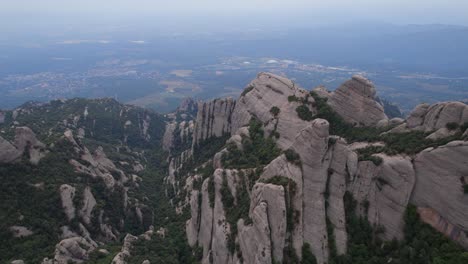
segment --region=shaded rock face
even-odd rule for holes
[[[235,106],[236,102],[231,97],[226,99],[216,99],[206,103],[200,102],[198,106],[198,111],[193,134],[194,144],[198,144],[198,143],[211,137],[220,137],[231,132],[231,116]]]
[[[411,129],[415,129],[425,131],[427,132],[440,129],[445,128],[448,123],[453,123],[462,124],[468,121],[468,105],[460,102],[443,102],[432,105],[422,104],[417,106],[410,114],[407,120],[407,127]]]
[[[361,215],[367,215],[369,222],[378,226],[383,226],[385,229],[384,238],[390,240],[395,238],[398,239],[403,239],[403,229],[404,225],[403,218],[406,207],[408,205],[410,197],[415,181],[413,166],[409,157],[399,156],[388,156],[381,154],[378,156],[383,159],[382,165],[376,166],[370,161],[363,161],[359,162],[356,178],[349,187],[350,191],[359,204],[359,210]]]
[[[450,233],[449,237],[454,237],[464,245],[467,245],[466,237],[457,235],[456,232],[468,231],[468,195],[464,194],[463,189],[463,184],[467,182],[468,170],[468,142],[464,141],[454,141],[443,146],[433,149],[427,149],[418,154],[414,161],[416,180],[414,191],[411,197],[411,203],[421,208],[430,208],[434,214],[440,215],[442,219],[454,226],[454,233]],[[428,219],[429,224],[433,222],[433,220]]]
[[[372,82],[362,76],[356,75],[344,83],[332,93],[325,93],[322,91],[315,91],[321,96],[328,97],[330,106],[346,121],[357,126],[376,126],[380,120],[388,120],[388,118],[384,112],[384,108],[376,99],[376,91]]]

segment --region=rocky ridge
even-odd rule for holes
[[[379,236],[384,240],[400,239],[404,237],[404,213],[410,203],[427,212],[421,219],[466,247],[467,217],[461,212],[467,212],[467,195],[463,193],[464,176],[468,175],[468,163],[452,157],[465,157],[460,151],[467,151],[466,141],[455,141],[433,149],[414,154],[386,154],[383,150],[374,152],[370,158],[363,159],[362,152],[375,143],[357,142],[351,146],[345,138],[329,134],[329,121],[318,118],[307,120],[300,118],[298,108],[306,107],[313,116],[321,111],[313,96],[288,79],[268,73],[261,73],[246,88],[237,101],[218,100],[200,105],[195,125],[194,134],[194,146],[229,133],[230,137],[226,142],[228,146],[213,153],[211,160],[197,165],[180,179],[186,182],[179,193],[180,206],[190,208],[191,216],[186,225],[187,238],[191,246],[203,247],[203,263],[272,263],[276,261],[284,261],[294,255],[301,257],[304,244],[309,244],[312,252],[319,263],[326,263],[334,255],[347,253],[348,235],[346,226],[345,203],[349,193],[358,204],[358,214],[368,219],[371,224],[385,231]],[[375,86],[362,76],[354,76],[332,93],[322,88],[313,90],[315,94],[327,100],[327,104],[346,122],[357,127],[379,127],[380,131],[395,134],[395,126],[407,126],[414,123],[412,115],[406,120],[401,119],[389,120],[376,98]],[[272,138],[277,146],[283,153],[264,166],[254,167],[227,168],[225,160],[229,152],[235,150],[246,151],[249,142],[255,140],[249,133],[252,118],[262,125],[266,137]],[[461,128],[465,121],[462,103],[449,103],[450,107],[431,107],[442,113],[429,119],[428,111],[424,110],[424,118],[416,123],[428,133],[445,127],[447,123],[454,122]],[[227,197],[233,197],[235,203],[240,203],[243,198],[239,194],[244,186],[248,193],[248,216],[231,219],[232,210],[223,207]],[[216,119],[206,119],[209,114],[218,111],[213,109],[223,105],[223,114]],[[430,191],[436,184],[441,193],[434,195]],[[211,166],[215,169],[213,173],[204,173],[205,169]],[[443,157],[454,161],[448,163],[444,161],[433,162]],[[283,182],[294,182],[294,193],[289,189],[291,185]],[[386,148],[385,143],[377,143],[376,148]],[[447,224],[442,226],[435,221],[436,217]],[[445,175],[452,175],[451,181],[443,180]],[[441,192],[451,192],[454,196],[444,196]],[[436,175],[438,170],[448,172]],[[448,167],[456,170],[453,174]],[[178,172],[186,173],[186,168]]]

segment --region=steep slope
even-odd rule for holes
[[[202,263],[299,263],[301,258],[310,259],[312,255],[318,263],[354,263],[357,259],[356,246],[371,252],[385,245],[382,241],[400,240],[400,244],[378,258],[384,262],[399,258],[403,261],[415,260],[408,256],[398,256],[418,235],[407,235],[410,224],[416,229],[425,229],[420,220],[424,221],[465,247],[467,227],[464,212],[468,211],[465,179],[461,177],[468,168],[468,164],[460,160],[450,164],[429,161],[442,157],[426,155],[428,146],[440,151],[456,145],[463,154],[466,148],[466,138],[463,134],[464,120],[457,111],[447,111],[446,119],[457,124],[458,130],[450,136],[433,139],[427,137],[434,129],[396,133],[391,129],[405,120],[388,120],[381,105],[376,101],[376,92],[372,82],[356,75],[332,94],[321,88],[308,92],[286,78],[267,73],[260,73],[246,88],[236,102],[229,100],[230,110],[221,115],[224,119],[212,119],[219,125],[213,126],[203,118],[195,120],[195,131],[218,131],[205,133],[189,149],[191,157],[170,173],[178,176],[174,199],[178,210],[189,207],[191,217],[186,222],[187,239],[192,247],[203,247]],[[453,176],[441,186],[441,170]],[[217,145],[202,155],[196,151],[208,145]],[[203,104],[205,109],[210,109],[223,99]],[[437,185],[441,192],[435,195],[429,190]],[[434,235],[435,242],[443,241],[443,237]],[[422,213],[420,219],[412,206]],[[453,196],[443,196],[446,191],[452,192]],[[372,242],[364,245],[364,237]],[[462,254],[451,256],[455,259],[461,258]],[[364,235],[358,236],[360,227]],[[177,154],[172,160],[180,160]],[[225,136],[230,130],[230,139]],[[198,117],[207,115],[199,112]],[[437,231],[427,229],[429,233]]]
[[[44,263],[56,263],[81,262],[90,258],[90,253],[102,243],[117,242],[125,232],[141,233],[154,224],[152,207],[140,186],[145,183],[144,168],[162,162],[158,157],[162,151],[160,146],[165,125],[161,116],[144,109],[123,105],[111,99],[86,100],[82,99],[72,99],[65,101],[54,101],[44,104],[26,104],[15,110],[6,112],[4,121],[1,125],[1,156],[0,177],[2,182],[1,193],[1,262],[14,259],[21,259],[28,263],[40,263],[45,258]]]

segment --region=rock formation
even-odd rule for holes
[[[388,120],[388,117],[385,115],[383,106],[377,102],[375,87],[371,81],[359,75],[355,75],[349,80],[342,84],[338,89],[333,92],[329,93],[320,88],[315,90],[319,96],[328,98],[330,106],[346,121],[357,126],[376,126],[380,120]]]
[[[309,93],[288,79],[269,73],[260,73],[245,89],[237,102],[229,100],[229,105],[218,118],[207,119],[210,113],[219,112],[220,100],[200,105],[194,131],[194,142],[230,132],[231,136],[226,142],[242,150],[250,136],[248,127],[251,119],[255,118],[262,124],[266,137],[278,133],[274,143],[283,151],[291,151],[298,156],[297,161],[291,160],[293,154],[281,154],[264,167],[239,170],[223,168],[223,156],[230,151],[227,147],[213,155],[212,160],[204,164],[212,164],[216,171],[212,176],[215,188],[214,207],[210,207],[209,178],[205,178],[200,189],[193,189],[193,183],[201,175],[186,175],[186,206],[190,207],[191,217],[186,224],[186,232],[190,246],[203,246],[203,262],[207,263],[211,259],[216,263],[235,263],[236,257],[240,255],[245,263],[271,263],[284,260],[286,248],[290,247],[300,259],[303,245],[308,243],[319,264],[327,263],[330,256],[329,242],[332,235],[337,255],[346,254],[348,243],[344,198],[346,191],[357,201],[357,213],[364,217],[375,227],[382,227],[383,233],[379,235],[383,240],[404,239],[404,214],[409,203],[418,206],[422,220],[466,247],[467,216],[466,197],[462,189],[467,179],[468,164],[464,159],[468,154],[468,146],[465,141],[455,141],[441,147],[426,150],[416,155],[374,153],[373,160],[361,160],[360,150],[367,148],[386,148],[385,142],[356,142],[349,144],[345,139],[329,134],[329,124],[327,120],[317,118],[310,121],[300,119],[296,110],[299,106],[306,106],[313,115],[317,112],[315,101]],[[431,131],[446,128],[447,123],[454,122],[461,126],[465,121],[465,104],[445,103],[441,106],[419,106],[407,120],[396,118],[389,120],[377,100],[374,86],[370,81],[360,76],[354,76],[332,93],[321,87],[313,91],[321,97],[329,98],[326,103],[347,122],[356,126],[400,127],[404,126]],[[232,226],[228,223],[219,188],[225,175],[231,193],[235,198],[238,185],[243,179],[237,175],[260,169],[259,178],[248,187],[250,201],[248,222],[244,218],[237,219],[237,234],[231,234]],[[288,178],[297,187],[291,196],[282,184],[269,183]],[[233,255],[226,247],[228,237],[234,235],[237,246]],[[291,231],[286,229],[289,220],[286,216],[289,210],[295,219]],[[448,135],[440,132],[437,136],[443,138]],[[217,124],[213,126],[207,120]]]

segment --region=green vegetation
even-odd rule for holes
[[[459,128],[459,124],[455,122],[450,122],[446,124],[446,127],[447,129],[452,131],[457,129]]]
[[[301,159],[298,153],[296,152],[292,149],[289,149],[284,152],[287,161],[298,166],[302,165],[301,164]]]
[[[227,146],[228,152],[223,155],[222,160],[224,167],[229,168],[257,168],[262,165],[265,165],[269,163],[280,154],[280,150],[276,145],[275,141],[270,137],[265,138],[261,122],[255,119],[250,120],[249,128],[250,138],[244,137],[242,141],[243,150],[238,149],[234,143]]]
[[[303,246],[302,249],[302,257],[301,264],[317,264],[317,262],[316,258],[313,254],[310,247],[310,244],[306,242]]]
[[[252,85],[250,85],[246,87],[243,91],[241,95],[242,96],[244,96],[248,93],[254,89],[254,86]]]
[[[464,194],[468,194],[468,184],[464,184],[463,187]]]
[[[311,96],[315,99],[315,104],[318,113],[313,117],[326,119],[330,125],[330,135],[337,135],[346,139],[348,143],[360,141],[366,141],[370,142],[383,141],[386,146],[382,148],[375,148],[365,149],[360,156],[361,160],[370,160],[379,165],[381,161],[377,158],[370,156],[375,153],[383,152],[389,155],[393,155],[401,153],[411,154],[415,154],[429,147],[435,147],[446,144],[451,141],[461,138],[461,132],[458,132],[456,135],[437,140],[425,139],[430,133],[415,131],[404,133],[389,133],[380,135],[389,128],[363,127],[357,127],[344,121],[327,103],[327,98],[321,98],[314,92],[310,92]],[[453,124],[448,126],[453,128]],[[462,131],[465,126],[463,124]]]
[[[314,117],[313,113],[312,113],[307,105],[301,105],[296,108],[296,111],[300,119],[307,121],[310,121],[314,119]]]
[[[279,115],[280,111],[280,109],[278,107],[274,106],[270,109],[270,113],[275,117],[277,117]]]
[[[288,101],[291,102],[298,102],[301,100],[294,95],[290,95],[292,96],[288,96]]]
[[[372,154],[383,152],[385,152],[385,147],[375,146],[371,146],[369,147],[368,147],[360,149],[357,150],[358,154],[358,160],[360,161],[364,161],[366,160],[371,161],[377,166],[379,166],[383,161],[383,159],[381,157],[375,156]]]
[[[236,249],[235,239],[237,235],[237,221],[240,219],[244,219],[244,224],[248,224],[253,223],[249,216],[250,198],[246,188],[243,176],[240,175],[240,180],[237,184],[236,189],[236,197],[233,196],[228,186],[226,173],[225,175],[224,173],[222,186],[220,191],[224,210],[226,214],[226,219],[230,226],[231,232],[228,237],[228,248],[232,255]]]
[[[209,178],[208,183],[208,188],[207,188],[209,199],[209,203],[211,208],[214,208],[215,202],[215,186],[214,177],[212,174]]]

